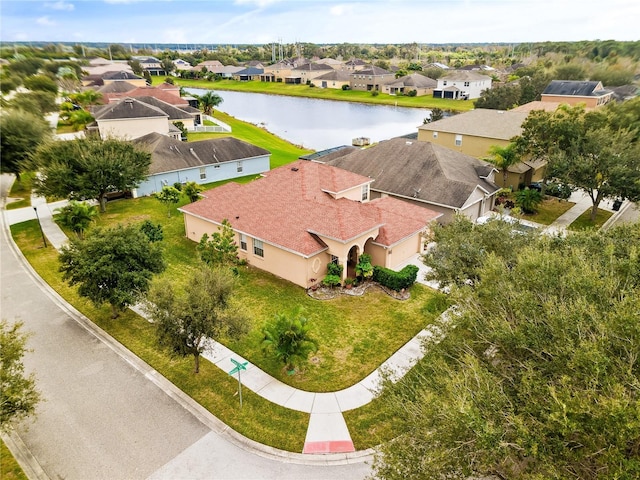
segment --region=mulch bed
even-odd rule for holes
[[[377,289],[381,290],[393,298],[399,300],[407,300],[411,297],[409,291],[397,292],[372,281],[368,281],[360,284],[349,289],[342,287],[332,288],[323,286],[319,286],[316,290],[310,289],[307,290],[308,295],[317,300],[330,300],[338,297],[342,295],[357,296],[362,296],[370,289]]]

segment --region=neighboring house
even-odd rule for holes
[[[444,70],[448,70],[451,68],[447,65],[442,63],[436,62],[434,62],[429,64],[428,63],[427,67],[433,67],[438,68]]]
[[[108,100],[114,95],[122,95],[137,88],[140,88],[126,81],[120,82],[112,82],[106,85],[103,85],[96,89],[97,92],[102,94],[104,100],[108,103]]]
[[[160,109],[133,98],[125,98],[119,102],[98,107],[92,113],[95,120],[94,124],[86,126],[89,132],[97,130],[102,139],[111,138],[130,140],[155,132],[165,135],[169,135],[171,130],[169,115]],[[175,127],[172,134],[180,138],[180,133]]]
[[[371,66],[364,69],[353,71],[350,76],[351,80],[350,87],[352,90],[365,91],[382,91],[384,85],[395,80],[395,74],[379,67]]]
[[[167,75],[166,70],[162,66],[161,61],[155,57],[151,56],[133,56],[132,59],[137,60],[140,64],[141,67],[151,75],[159,76],[160,75]]]
[[[264,70],[259,68],[252,67],[248,67],[234,73],[232,79],[240,81],[259,81],[264,72]]]
[[[439,216],[436,212],[389,197],[370,200],[369,189],[372,179],[317,162],[299,160],[293,163],[267,172],[264,177],[243,185],[232,182],[203,193],[204,199],[180,208],[184,215],[186,236],[197,243],[205,233],[211,234],[217,231],[223,220],[229,220],[235,233],[239,257],[246,260],[253,266],[272,273],[304,288],[308,288],[327,274],[326,264],[333,262],[344,265],[342,280],[351,275],[360,255],[366,253],[371,255],[373,264],[393,268],[422,250],[424,240],[423,236],[430,222]]]
[[[193,70],[201,71],[206,68],[207,71],[212,71],[212,69],[218,68],[222,68],[224,65],[220,62],[217,60],[209,60],[202,62],[195,66]]]
[[[433,92],[434,98],[464,99],[466,100],[480,98],[482,90],[490,89],[492,81],[491,77],[472,71],[453,71],[438,79],[437,86]]]
[[[473,220],[490,212],[494,206],[495,195],[500,188],[494,183],[496,169],[487,162],[429,142],[414,141],[403,138],[394,138],[365,149],[357,150],[329,161],[329,164],[375,180],[371,187],[371,198],[393,197],[413,205],[421,205],[444,215],[438,220],[444,223],[451,221],[456,213],[463,214]]]
[[[495,145],[504,147],[509,144],[512,138],[522,133],[522,124],[529,114],[528,110],[518,111],[514,110],[506,111],[487,109],[476,109],[471,111],[455,115],[418,127],[418,140],[422,142],[431,142],[480,159],[487,158],[490,154],[490,148]],[[527,160],[508,168],[509,173],[505,187],[511,186],[515,188],[522,184],[527,185],[534,181],[540,181],[543,177],[546,163],[538,160]],[[500,175],[497,180],[501,185],[504,177]]]
[[[161,190],[163,186],[192,181],[202,184],[231,179],[248,175],[260,174],[269,170],[270,152],[264,149],[232,137],[226,137],[186,143],[157,133],[150,133],[132,141],[136,146],[150,152],[152,157],[148,178],[133,191],[133,197],[150,195]]]
[[[328,65],[335,69],[341,69],[343,66],[343,62],[340,61],[329,57],[325,57],[327,58],[317,59],[315,63]]]
[[[177,71],[192,71],[194,68],[190,63],[184,60],[180,59],[176,59],[172,61]]]
[[[261,61],[257,60],[250,60],[243,65],[246,67],[251,67],[260,69],[264,69],[264,65]]]
[[[352,72],[362,70],[369,67],[371,65],[360,59],[357,59],[353,58],[355,59],[351,59],[348,61],[344,62],[343,67],[346,70]]]
[[[399,78],[383,86],[384,93],[395,95],[405,95],[412,91],[416,91],[416,96],[432,95],[434,89],[437,85],[437,81],[420,74],[414,73]]]
[[[594,108],[599,107],[608,103],[614,99],[614,93],[610,90],[605,89],[600,81],[577,81],[553,80],[545,89],[541,95],[542,102],[554,102],[572,105],[583,104],[587,107]]]
[[[187,104],[183,104],[173,105],[162,100],[154,96],[139,96],[135,98],[149,105],[159,108],[169,116],[169,120],[171,123],[182,122],[185,128],[189,131],[194,131],[196,125],[202,125],[202,113],[199,109],[194,108]]]
[[[334,70],[319,76],[315,78],[314,83],[317,87],[324,88],[328,88],[341,89],[345,86],[350,87],[351,78],[349,73],[345,71],[339,70]]]
[[[121,71],[117,72],[113,72],[107,73],[102,76],[103,84],[106,85],[113,82],[121,82],[119,81],[127,82],[134,85],[138,87],[146,86],[147,84],[145,79],[128,71]]]
[[[234,75],[238,72],[242,71],[246,67],[234,66],[221,66],[219,67],[211,67],[209,72],[219,76],[224,79],[232,79]]]
[[[335,71],[331,66],[323,64],[311,63],[299,66],[292,69],[290,77],[287,77],[285,81],[288,83],[305,84],[312,81],[321,75]]]
[[[286,83],[286,79],[292,76],[292,70],[297,67],[311,62],[301,56],[299,58],[285,59],[271,65],[265,66],[263,74],[261,76],[261,81],[270,82],[279,82]]]

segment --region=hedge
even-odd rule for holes
[[[373,280],[388,288],[397,291],[408,288],[415,283],[419,269],[414,265],[408,265],[398,272],[393,270],[378,266],[374,266]]]

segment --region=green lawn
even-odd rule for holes
[[[543,201],[538,207],[537,213],[530,215],[523,215],[523,219],[545,225],[549,225],[555,221],[559,217],[575,205],[575,203],[548,196]]]
[[[188,141],[193,141],[231,136],[264,148],[271,152],[271,158],[270,165],[271,169],[290,163],[296,160],[301,156],[313,151],[295,145],[263,129],[249,123],[239,120],[222,112],[216,110],[214,116],[233,128],[231,133],[188,132]]]
[[[12,454],[6,446],[4,442],[0,439],[0,479],[5,480],[28,480],[26,476]]]
[[[218,90],[223,90],[291,96],[304,97],[341,101],[419,108],[440,108],[444,110],[461,111],[468,111],[474,108],[473,102],[461,100],[443,99],[434,98],[430,95],[413,97],[392,95],[381,93],[375,96],[370,92],[342,90],[327,88],[314,88],[304,85],[291,85],[274,82],[261,82],[257,81],[243,82],[232,80],[225,80],[210,82],[205,80],[175,79],[176,85],[183,87],[200,88]],[[164,81],[164,77],[152,79],[154,84],[159,84]]]
[[[13,184],[8,197],[15,198],[19,198],[20,200],[11,202],[6,205],[6,210],[9,210],[31,206],[31,199],[30,201],[32,187],[32,183],[35,173],[33,172],[23,172],[20,177],[20,181],[16,180]]]
[[[301,288],[252,267],[245,267],[240,271],[236,300],[250,321],[251,330],[243,339],[224,343],[273,376],[295,387],[311,391],[333,391],[348,387],[367,375],[420,330],[433,321],[446,306],[446,299],[440,294],[421,285],[412,286],[410,301],[397,301],[379,291],[370,291],[362,297],[343,297],[326,301],[314,300]],[[111,320],[109,307],[97,308],[77,294],[77,290],[62,282],[58,267],[57,253],[51,248],[42,248],[37,222],[31,221],[12,226],[13,236],[29,261],[44,279],[63,296],[98,325],[227,424],[244,435],[264,444],[291,451],[302,451],[309,415],[279,407],[250,392],[245,395],[245,408],[240,412],[235,408],[237,384],[233,379],[206,361],[202,362],[199,376],[192,373],[192,359],[175,359],[157,348],[153,326],[130,310],[116,320]],[[96,223],[101,226],[150,220],[163,225],[165,253],[169,268],[161,275],[186,284],[196,261],[195,243],[185,239],[181,214],[174,209],[171,217],[167,217],[166,208],[152,197],[112,201]],[[290,311],[302,306],[313,325],[313,334],[319,341],[320,349],[302,370],[293,376],[287,375],[276,361],[265,357],[259,348],[261,327],[277,313]],[[347,420],[358,449],[371,447],[394,437],[393,419],[380,412],[376,402],[348,414]]]
[[[590,218],[591,214],[591,208],[578,217],[574,222],[569,225],[568,229],[572,231],[578,231],[592,229],[598,229],[614,214],[611,212],[606,210],[598,209],[597,212],[595,222],[592,222]]]

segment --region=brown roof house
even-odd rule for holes
[[[392,81],[383,86],[383,92],[392,95],[405,95],[412,91],[416,91],[416,96],[431,95],[434,89],[437,85],[437,81],[428,77],[417,73],[413,73],[399,78],[394,81]]]
[[[371,198],[393,197],[414,205],[421,205],[443,214],[439,220],[445,223],[452,220],[456,213],[461,213],[473,220],[486,214],[493,209],[495,196],[499,188],[494,182],[496,169],[489,163],[432,143],[409,140],[404,138],[394,138],[365,149],[356,150],[341,157],[330,161],[330,165],[336,166],[375,180],[371,187]]]
[[[605,89],[600,81],[582,81],[552,80],[541,94],[541,100],[544,102],[554,102],[572,105],[583,104],[587,107],[594,108],[599,107],[608,103],[614,99],[613,91]]]
[[[520,111],[513,110],[505,111],[487,109],[476,109],[471,111],[455,115],[418,127],[418,140],[437,144],[480,159],[488,158],[491,147],[495,145],[504,147],[509,144],[514,137],[522,133],[521,125],[530,113],[526,110]],[[504,178],[501,174],[497,180],[500,186],[517,188],[521,185],[527,185],[543,178],[546,162],[539,160],[526,159],[508,168],[507,183],[502,185]]]
[[[248,175],[262,174],[270,169],[270,151],[232,137],[226,137],[186,143],[158,133],[150,133],[132,141],[135,145],[151,153],[152,159],[148,177],[133,192],[134,197],[150,195],[161,190],[163,186],[192,181],[202,184],[231,179]]]
[[[395,80],[395,74],[379,67],[371,66],[366,68],[352,72],[350,76],[351,80],[350,88],[353,90],[366,91],[383,91],[383,86],[386,84]]]
[[[94,126],[89,126],[88,130],[97,130],[102,138],[118,138],[126,140],[131,140],[153,132],[171,136],[177,139],[181,138],[181,131],[174,124],[181,121],[188,130],[193,130],[202,112],[187,105],[179,106],[174,106],[152,97],[145,96],[136,98],[126,97],[118,102],[96,107],[92,113],[95,119]]]
[[[217,231],[222,221],[227,219],[235,232],[240,257],[249,261],[251,265],[272,273],[306,289],[326,275],[328,262],[337,262],[348,267],[343,270],[343,281],[363,252],[371,255],[373,264],[393,268],[422,250],[423,236],[431,221],[439,217],[439,213],[417,205],[411,205],[391,197],[370,199],[370,186],[374,179],[318,162],[299,160],[291,164],[269,171],[264,177],[247,184],[229,183],[203,193],[204,199],[180,208],[184,215],[186,234],[192,241],[199,241],[203,234]]]
[[[334,70],[316,77],[313,82],[317,87],[323,88],[327,88],[342,89],[345,84],[348,88],[350,85],[351,77],[349,73],[345,71],[341,70]]]

